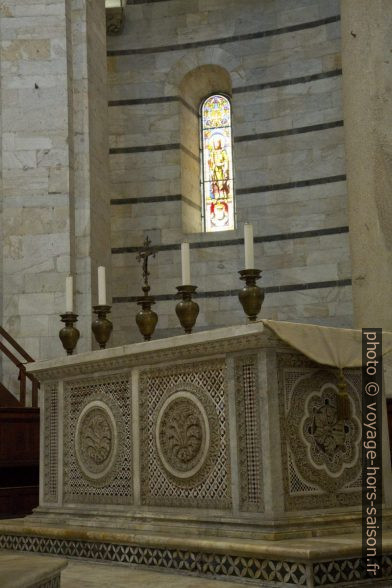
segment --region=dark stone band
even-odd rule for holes
[[[233,89],[233,95],[250,92],[261,91],[267,89],[308,83],[329,78],[338,77],[342,76],[342,68],[295,78],[290,78],[257,84],[242,86]],[[177,96],[161,96],[159,97],[113,100],[108,102],[108,107],[121,106],[128,106],[161,103],[175,102],[179,101],[185,105],[193,114],[198,115],[197,111],[183,99]]]
[[[341,226],[343,227],[338,227],[295,232],[289,233],[260,236],[254,238],[254,243],[259,243],[281,241],[293,239],[297,239],[310,238],[329,235],[333,235],[347,233],[349,232],[349,226]],[[229,239],[217,241],[207,241],[190,243],[190,248],[195,249],[217,247],[243,245],[245,239],[241,238]],[[126,246],[125,247],[112,248],[112,254],[135,253],[139,252],[140,248],[139,246]],[[157,251],[168,251],[179,250],[181,246],[180,244],[166,244],[162,245],[158,245],[155,247]]]
[[[260,39],[283,34],[310,29],[333,23],[340,21],[340,15],[337,15],[317,20],[268,30],[225,37],[218,39],[212,39],[204,41],[197,41],[164,46],[111,50],[106,53],[110,57],[115,57],[131,55],[142,55],[154,53],[177,51],[211,46],[215,45],[219,46],[230,43]]]
[[[267,294],[294,291],[341,287],[351,286],[353,280],[347,279],[312,282],[297,284],[292,284],[286,285],[265,287],[263,291]],[[234,297],[238,296],[238,289],[234,290],[226,290],[202,292],[195,292],[193,296],[195,298],[216,298],[232,296]],[[112,302],[114,303],[132,303],[137,301],[139,297],[137,296],[129,296],[125,297],[113,297]],[[164,301],[175,300],[177,293],[170,294],[155,295],[155,301]]]

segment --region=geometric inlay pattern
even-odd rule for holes
[[[148,547],[96,541],[85,541],[32,536],[9,535],[0,535],[0,549],[17,550],[64,556],[68,558],[79,558],[156,569],[177,571],[192,575],[214,576],[218,579],[236,579],[247,580],[249,584],[293,588],[300,586],[321,586],[325,588],[352,586],[370,585],[368,580],[362,580],[361,562],[360,558],[353,558],[310,564],[298,562],[281,561],[227,554],[197,552],[161,547]],[[383,580],[392,579],[392,564],[391,555],[384,555],[382,559]]]
[[[236,397],[238,452],[240,497],[240,510],[262,512],[264,508],[262,492],[263,477],[262,464],[262,445],[261,441],[260,402],[258,384],[257,355],[249,355],[235,359],[235,375]]]
[[[123,504],[132,504],[133,485],[132,480],[132,423],[130,378],[128,374],[114,374],[106,376],[101,376],[97,379],[89,378],[65,383],[64,399],[64,503]]]
[[[351,558],[351,559],[322,562],[313,564],[313,570],[314,586],[322,586],[327,588],[334,586],[344,586],[347,582],[352,586],[366,582],[366,569],[365,571],[362,558]],[[382,576],[379,580],[384,580],[392,578],[392,560],[390,555],[384,555],[381,560]],[[368,576],[367,582],[370,586],[370,582],[376,586],[378,582],[375,580],[370,580]]]
[[[285,506],[287,511],[359,505],[361,501],[360,487],[356,483],[361,473],[361,453],[360,449],[361,435],[360,417],[361,413],[360,396],[360,370],[344,370],[350,404],[350,418],[343,421],[337,420],[336,400],[338,388],[336,370],[322,367],[301,355],[292,353],[279,353],[277,357],[278,361],[278,385],[281,443]]]
[[[230,466],[228,444],[228,431],[226,369],[224,360],[182,364],[168,368],[145,370],[140,373],[139,385],[141,441],[141,495],[143,504],[154,505],[204,507],[228,509],[231,505]]]
[[[44,479],[43,490],[45,502],[57,502],[58,498],[58,439],[59,435],[58,426],[58,382],[45,383],[44,392],[44,407],[43,411],[44,443]]]

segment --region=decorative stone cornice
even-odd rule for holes
[[[206,358],[249,349],[268,348],[291,349],[260,323],[257,324],[219,329],[153,341],[129,345],[122,347],[96,351],[29,364],[26,369],[35,375],[42,382],[100,372],[128,369],[139,366],[170,362],[187,359],[195,359]]]
[[[123,29],[124,25],[125,17],[125,9],[124,11],[125,0],[105,0],[106,16],[106,30],[108,35],[116,35],[121,33]]]

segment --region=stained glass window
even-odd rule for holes
[[[234,201],[231,115],[231,107],[229,99],[223,95],[216,94],[205,99],[201,106],[201,141],[202,163],[202,185],[204,216],[204,226],[206,232],[229,230],[234,229]]]

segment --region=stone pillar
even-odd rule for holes
[[[103,0],[53,0],[49,3],[27,3],[22,0],[4,0],[0,7],[0,42],[2,138],[1,142],[2,162],[3,280],[3,325],[35,358],[48,358],[64,353],[58,338],[59,314],[64,311],[65,276],[69,273],[76,274],[75,310],[80,314],[79,327],[82,334],[77,351],[91,350],[91,305],[96,303],[96,265],[110,266],[110,233],[108,192],[106,188],[108,159],[105,8]]]
[[[344,102],[350,239],[352,267],[354,314],[356,327],[381,327],[392,331],[391,293],[392,288],[392,1],[386,0],[342,0],[342,50]]]
[[[72,96],[73,146],[73,171],[75,202],[75,245],[76,303],[79,314],[79,327],[85,338],[84,347],[78,346],[80,350],[96,347],[95,340],[91,332],[92,305],[97,303],[97,266],[104,265],[107,269],[107,283],[109,296],[111,252],[110,241],[110,203],[108,187],[108,117],[105,0],[72,0],[71,21],[73,62],[72,85]]]

